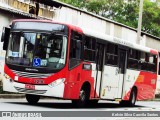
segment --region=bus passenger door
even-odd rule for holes
[[[122,49],[119,49],[119,54],[118,63],[119,71],[118,72],[119,76],[118,87],[117,98],[122,98],[123,93],[123,89],[125,85],[125,78],[127,63],[127,51]]]
[[[103,64],[105,63],[103,63],[104,57],[104,45],[99,43],[97,43],[96,54],[96,73],[95,82],[95,86],[94,84],[95,90],[94,97],[97,98],[95,97],[100,97],[100,91],[101,87],[102,75]]]
[[[118,45],[116,45],[112,43],[107,43],[107,45],[105,47],[104,57],[105,59],[104,66],[102,74],[101,91],[101,99],[106,99],[115,100],[113,99],[117,98],[118,87],[119,83],[118,84],[119,80],[119,76],[118,71],[119,70],[118,63]]]

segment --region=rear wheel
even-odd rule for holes
[[[79,99],[77,100],[72,100],[72,104],[76,107],[85,107],[87,104],[89,100],[89,92],[87,91],[87,87],[83,86],[80,91],[79,95]]]
[[[123,106],[135,106],[137,94],[136,89],[133,89],[131,92],[130,97],[128,101],[122,101],[119,103]]]
[[[26,100],[27,100],[29,104],[37,104],[40,98],[40,96],[36,95],[26,94]]]
[[[130,96],[129,103],[128,102],[129,106],[135,106],[136,100],[136,98],[137,94],[135,89],[133,89]]]

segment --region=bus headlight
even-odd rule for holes
[[[10,75],[9,77],[8,75],[4,73],[4,77],[7,79],[10,79]]]
[[[65,80],[65,78],[61,78],[59,79],[58,79],[53,82],[49,84],[49,87],[54,87],[64,82]]]

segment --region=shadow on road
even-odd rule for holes
[[[84,108],[78,108],[74,107],[71,103],[64,103],[66,102],[60,103],[56,103],[58,102],[52,103],[54,102],[50,103],[52,102],[47,103],[45,102],[41,102],[35,105],[31,105],[27,103],[21,102],[8,102],[11,104],[16,104],[23,105],[32,106],[43,107],[47,108],[60,109],[84,109]],[[139,106],[137,105],[133,107],[124,107],[119,104],[115,103],[99,103],[93,106],[89,106],[85,107],[85,109],[99,108],[134,108],[145,107],[143,106]]]

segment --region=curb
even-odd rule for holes
[[[155,97],[156,98],[160,99],[160,94],[156,94]]]
[[[0,99],[20,99],[25,98],[25,94],[0,94]],[[44,96],[41,96],[41,99],[52,99],[52,98]]]
[[[151,101],[156,101],[160,102],[160,98],[156,98]]]
[[[11,98],[9,99],[17,98],[15,99],[25,98],[25,94],[0,94],[0,99],[3,98]]]

